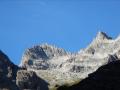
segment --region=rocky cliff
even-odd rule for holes
[[[68,52],[61,48],[57,48],[56,46],[49,45],[47,44],[37,45],[30,48],[26,49],[24,53],[20,64],[19,67],[13,64],[9,59],[4,53],[0,52],[0,75],[1,73],[0,82],[2,79],[6,83],[0,84],[0,88],[2,89],[6,88],[4,89],[14,90],[10,88],[15,87],[16,87],[15,90],[25,90],[23,89],[36,90],[41,90],[56,89],[64,85],[72,85],[80,81],[81,81],[89,76],[89,74],[95,72],[98,68],[102,66],[110,63],[119,61],[120,57],[120,37],[113,39],[103,32],[98,32],[97,36],[94,38],[90,45],[84,49],[81,50],[76,53],[72,53]],[[7,86],[11,86],[9,88],[5,87]],[[11,85],[10,83],[13,83],[12,86]],[[11,82],[6,82],[9,81]]]

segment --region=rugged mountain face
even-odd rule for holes
[[[102,32],[99,32],[95,38],[87,48],[83,49],[76,53],[73,53],[67,52],[63,49],[50,45],[47,44],[37,45],[27,49],[26,50],[23,55],[20,66],[19,67],[13,64],[5,54],[1,51],[0,52],[0,90],[8,89],[9,90],[43,90],[54,89],[54,90],[61,86],[66,85],[72,85],[80,81],[81,81],[89,76],[89,74],[95,72],[100,67],[104,65],[109,64],[114,67],[115,66],[110,64],[113,62],[118,62],[120,59],[120,37],[113,39]],[[101,75],[102,71],[101,72],[97,74],[97,78],[99,78],[99,74]],[[82,88],[81,90],[88,90],[83,88]],[[101,83],[104,81],[100,81]],[[59,89],[63,90],[60,88],[59,88]]]
[[[119,86],[120,82],[120,68],[119,70],[120,66],[120,61],[115,61],[111,62],[108,64],[101,67],[96,71],[93,73],[91,75],[90,73],[88,77],[84,79],[80,82],[79,83],[72,86],[62,86],[57,89],[60,90],[120,90],[120,84]]]
[[[20,66],[25,67],[28,71],[30,70],[35,71],[38,76],[42,78],[50,84],[49,88],[51,88],[63,85],[64,84],[72,84],[89,76],[87,75],[97,70],[100,66],[107,64],[113,61],[117,61],[120,57],[120,38],[113,39],[105,34],[104,32],[99,32],[96,37],[89,46],[85,49],[81,50],[77,53],[71,53],[67,52],[64,50],[51,45],[46,44],[40,45],[35,46],[26,50],[23,56],[22,61]]]
[[[48,60],[50,60],[56,57],[56,58],[59,57],[67,55],[67,52],[64,50],[60,48],[57,48],[57,47],[46,44],[41,45],[35,46],[26,50],[22,58],[22,62],[21,62],[20,66],[28,68],[39,69],[48,69],[49,67]]]

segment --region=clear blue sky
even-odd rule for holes
[[[9,57],[15,64],[19,64],[22,55],[25,49],[34,45],[37,44],[45,43],[54,44],[59,47],[61,47],[69,51],[73,52],[77,51],[81,48],[83,48],[87,46],[96,35],[96,33],[100,30],[105,32],[109,34],[110,36],[115,37],[120,34],[120,2],[116,0],[109,0],[105,1],[105,0],[102,1],[94,0],[91,1],[87,0],[40,0],[0,0],[0,49],[6,53]]]

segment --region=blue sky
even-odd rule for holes
[[[19,64],[23,53],[25,49],[34,45],[44,43],[53,44],[57,46],[65,49],[68,51],[74,52],[79,50],[81,48],[85,48],[92,40],[96,35],[97,31],[103,31],[107,33],[109,35],[115,38],[116,37],[120,34],[120,1],[114,0],[105,1],[91,0],[92,1],[86,0],[34,0],[0,0],[0,49],[7,54],[12,61],[16,64]]]

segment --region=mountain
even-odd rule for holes
[[[97,70],[97,69],[103,65],[107,64],[113,61],[117,61],[120,56],[119,57],[120,47],[120,38],[113,39],[103,32],[98,32],[98,33],[89,46],[84,49],[83,49],[76,53],[71,53],[64,50],[55,46],[50,45],[46,44],[38,45],[32,47],[26,50],[24,54],[20,65],[21,67],[25,67],[28,71],[35,71],[38,76],[42,78],[50,84],[49,87],[50,88],[56,88],[65,84],[69,84],[71,85],[89,76],[87,75],[91,73],[92,73]]]
[[[81,90],[88,90],[81,87],[84,86],[89,84],[85,80],[90,77],[91,82],[92,82],[91,77],[96,72],[100,70],[99,67],[103,68],[103,72],[96,74],[98,75],[97,77],[103,73],[104,75],[104,66],[114,67],[115,66],[110,64],[114,62],[119,62],[120,56],[120,37],[113,39],[103,32],[98,32],[98,33],[91,43],[84,49],[82,49],[79,51],[75,53],[68,52],[65,50],[52,45],[46,44],[36,45],[30,48],[26,49],[22,57],[22,58],[21,62],[19,66],[14,65],[5,54],[1,51],[0,52],[0,72],[1,76],[0,78],[0,82],[5,82],[2,84],[0,84],[0,90],[8,89],[9,90],[26,90],[24,89],[31,90],[61,90],[65,88],[66,89],[71,90],[70,88],[78,86],[79,84],[75,84],[78,83],[82,83],[84,80],[86,84],[80,84],[80,89]],[[102,79],[101,79],[100,83],[104,83]],[[117,69],[117,70],[119,73],[119,69]],[[71,87],[65,87],[67,86],[65,85],[69,86]],[[114,69],[110,69],[111,71]],[[109,78],[109,74],[107,74],[108,76]],[[106,90],[110,90],[112,89],[108,89]],[[116,79],[117,77],[119,81],[119,79],[117,76]]]

